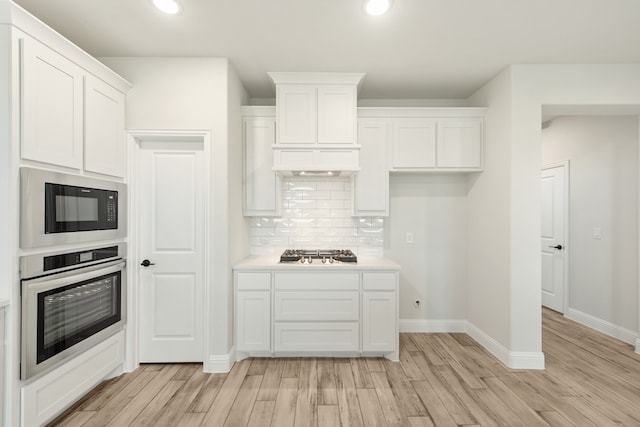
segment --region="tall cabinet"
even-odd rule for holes
[[[19,247],[20,167],[25,166],[122,182],[126,181],[125,94],[132,87],[129,83],[11,1],[0,1],[0,224],[6,225],[0,228],[0,300],[6,301],[4,312],[5,331],[4,376],[4,417],[0,424],[14,426],[44,425],[94,386],[95,382],[82,384],[77,378],[97,378],[96,372],[109,372],[123,366],[124,357],[116,357],[107,364],[100,356],[101,349],[93,348],[82,355],[85,364],[78,367],[76,358],[34,380],[20,381],[20,308],[19,255],[29,255],[31,249]],[[117,339],[123,338],[125,333],[119,332]],[[69,370],[73,370],[73,375],[67,375]]]

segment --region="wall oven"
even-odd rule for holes
[[[69,252],[61,251],[20,257],[20,265],[22,306],[21,339],[21,379],[26,380],[48,371],[97,344],[122,329],[126,319],[126,273],[125,266],[126,244],[118,244]]]
[[[27,248],[117,239],[125,238],[126,232],[126,184],[31,168],[23,167],[21,171],[21,222],[20,239],[22,248]]]

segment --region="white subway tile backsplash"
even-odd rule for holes
[[[251,218],[250,241],[252,255],[278,255],[286,249],[352,249],[357,255],[383,257],[383,247],[384,221],[382,217],[353,218],[351,207],[351,178],[315,178],[285,177],[282,182],[282,217]]]

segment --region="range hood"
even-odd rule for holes
[[[273,147],[274,158],[273,170],[284,175],[321,176],[326,177],[355,174],[359,171],[359,156],[360,146],[357,142],[357,89],[365,73],[284,73],[274,72],[269,74],[276,86],[276,143]]]

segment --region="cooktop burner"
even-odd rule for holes
[[[320,260],[321,263],[327,264],[331,264],[335,262],[350,262],[354,263],[357,262],[357,256],[350,250],[318,250],[286,249],[280,257],[280,262],[300,262],[304,264],[311,264],[315,260]]]

